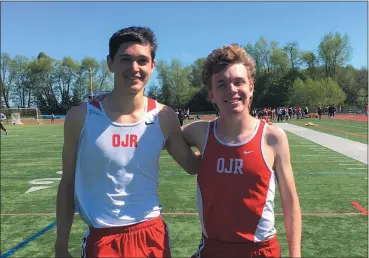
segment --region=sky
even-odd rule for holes
[[[154,31],[158,40],[157,61],[178,58],[186,65],[190,64],[198,58],[205,57],[213,50],[226,44],[237,43],[244,45],[255,42],[262,36],[269,42],[273,40],[279,42],[281,46],[289,42],[296,41],[299,45],[300,50],[316,51],[322,37],[329,32],[347,33],[353,50],[350,64],[357,68],[368,67],[368,2],[362,2],[1,2],[1,52],[6,52],[12,57],[19,54],[29,57],[36,57],[41,51],[58,60],[68,55],[80,62],[84,57],[94,57],[99,61],[105,59],[108,53],[108,42],[113,33],[123,28],[131,26],[148,26]],[[156,82],[156,71],[148,83]]]

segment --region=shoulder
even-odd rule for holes
[[[211,122],[205,121],[196,121],[182,127],[182,131],[185,139],[191,146],[195,146],[200,150],[202,150],[204,146],[205,140],[208,134],[208,130],[210,123]]]
[[[157,107],[159,116],[164,118],[169,119],[177,118],[177,114],[175,113],[174,109],[164,104],[157,102]]]
[[[174,110],[170,107],[161,103],[157,102],[158,117],[159,119],[160,127],[164,136],[165,140],[168,140],[173,133],[177,133],[180,132],[180,125],[178,117]]]
[[[207,131],[209,127],[210,123],[209,121],[199,120],[201,121],[195,121],[186,125],[183,126],[182,129],[183,132],[189,134],[205,134]]]
[[[267,144],[268,145],[273,148],[277,155],[279,152],[288,147],[288,140],[286,132],[281,128],[280,128],[275,125],[271,124],[266,124],[267,127],[265,131],[265,140]]]
[[[79,120],[84,119],[85,115],[86,115],[87,103],[83,103],[77,106],[74,106],[68,110],[67,114],[65,119],[68,120]]]
[[[87,103],[83,103],[81,104],[73,107],[67,112],[64,125],[65,133],[78,134],[79,137],[79,132],[82,128],[85,120],[86,115]]]

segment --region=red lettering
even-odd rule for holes
[[[130,147],[137,147],[137,135],[130,135]]]
[[[118,134],[113,134],[112,139],[112,146],[115,147],[119,147],[120,145],[120,135]]]
[[[133,147],[137,147],[138,138],[137,135],[126,134],[125,136],[125,140],[123,141],[121,141],[121,136],[118,134],[113,134],[112,139],[112,146],[115,147]]]
[[[129,134],[125,135],[125,141],[122,141],[121,144],[122,147],[127,147],[129,144],[129,135],[127,135]]]

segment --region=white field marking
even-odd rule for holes
[[[36,179],[29,181],[29,184],[31,184],[31,187],[25,192],[25,194],[37,191],[44,189],[46,189],[52,187],[48,185],[53,184],[57,181],[61,180],[61,178],[42,178],[40,179]],[[59,174],[62,174],[62,171],[58,171],[55,173]],[[44,185],[42,186],[32,186],[33,185]]]
[[[355,167],[357,168],[348,168],[346,169],[353,170],[363,170],[366,168],[359,168]],[[367,172],[366,170],[365,172]]]
[[[312,149],[313,151],[320,152],[333,152],[333,150],[325,149]]]
[[[52,187],[50,186],[32,186],[31,188],[26,191],[28,192],[25,192],[25,194],[33,192],[44,189]]]
[[[363,166],[366,164],[337,164],[340,166]]]

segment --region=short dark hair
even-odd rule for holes
[[[110,39],[109,44],[109,55],[112,61],[113,60],[121,44],[129,42],[135,42],[145,44],[149,44],[151,47],[151,57],[153,61],[155,58],[157,47],[157,43],[156,36],[150,28],[146,27],[140,27],[134,26],[132,27],[124,28],[114,33]]]

